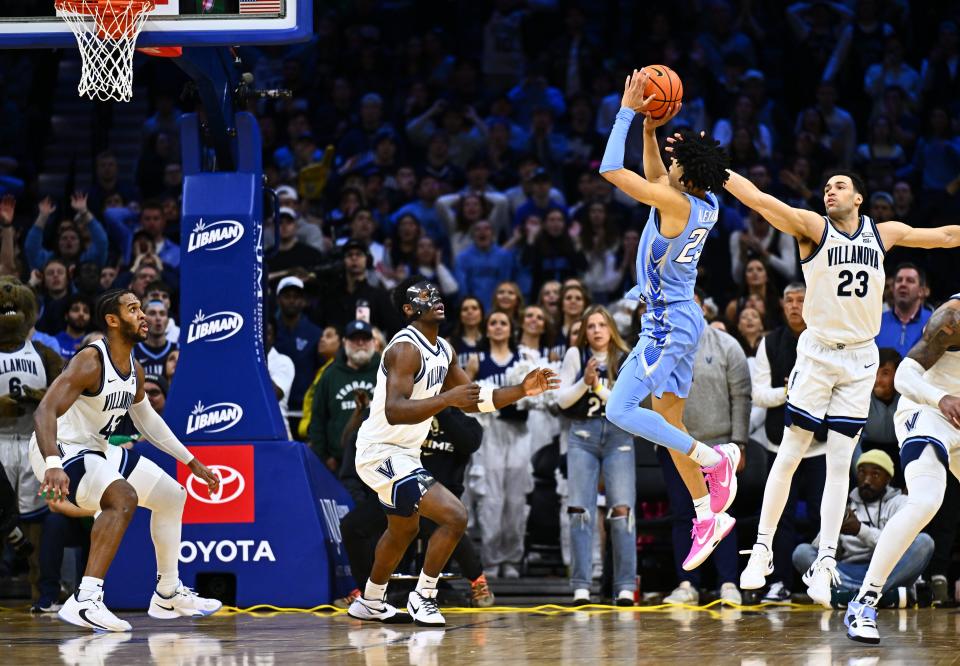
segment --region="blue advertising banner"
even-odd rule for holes
[[[156,462],[188,489],[180,551],[180,576],[185,585],[195,587],[198,573],[235,575],[237,605],[243,607],[264,603],[285,607],[303,608],[328,603],[355,588],[340,535],[339,520],[354,506],[347,493],[315,455],[300,442],[233,443],[191,444],[189,450],[223,479],[219,494],[210,498],[204,483],[189,475],[188,469],[147,443],[138,443],[135,450]],[[139,508],[127,531],[105,581],[105,596],[112,609],[141,609],[147,606],[156,582],[156,561],[149,528],[150,511]]]

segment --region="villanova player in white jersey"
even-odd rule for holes
[[[437,287],[419,276],[407,279],[394,290],[394,302],[410,324],[395,335],[384,350],[370,407],[370,415],[357,434],[356,469],[361,479],[377,494],[388,517],[388,527],[377,545],[375,560],[362,595],[353,602],[347,612],[354,618],[389,623],[415,623],[425,626],[445,626],[445,621],[436,602],[438,577],[465,530],[468,516],[460,500],[431,476],[420,464],[420,448],[429,433],[432,417],[447,407],[456,407],[468,412],[491,412],[522,399],[559,387],[559,377],[550,369],[536,369],[527,374],[521,384],[495,389],[472,384],[462,369],[450,343],[437,335],[446,313]],[[420,515],[438,524],[428,543],[423,566],[416,589],[408,595],[407,616],[385,601],[387,582],[419,530]]]
[[[220,608],[220,601],[201,598],[179,581],[178,566],[182,515],[186,497],[185,489],[155,463],[131,450],[110,445],[107,441],[125,414],[129,413],[135,426],[149,441],[184,464],[214,492],[220,481],[180,443],[146,398],[143,387],[143,368],[133,359],[132,346],[146,337],[147,323],[139,301],[131,290],[112,290],[99,297],[95,313],[107,337],[80,349],[48,390],[34,414],[36,431],[30,447],[31,464],[41,482],[41,493],[54,503],[69,502],[85,512],[96,514],[85,573],[77,592],[67,600],[59,612],[61,620],[97,631],[130,631],[131,625],[108,610],[103,601],[103,580],[137,505],[151,509],[151,534],[156,552],[158,580],[147,614],[160,619],[209,615]]]
[[[821,507],[821,532],[818,557],[802,578],[812,599],[830,609],[831,587],[837,579],[835,554],[846,503],[851,455],[867,416],[879,357],[874,340],[880,329],[884,277],[883,254],[894,245],[922,248],[946,248],[960,246],[960,225],[918,230],[900,222],[877,223],[858,212],[866,193],[860,177],[847,171],[830,176],[824,187],[825,217],[809,210],[793,208],[756,188],[750,180],[731,172],[725,188],[779,230],[797,238],[807,289],[803,315],[808,327],[800,336],[796,363],[788,382],[784,437],[766,483],[757,540],[740,581],[742,589],[761,589],[772,570],[772,539],[787,500],[792,477],[818,426],[825,422],[829,430],[826,456],[827,474]]]
[[[649,74],[636,71],[627,79],[621,105],[599,170],[603,177],[630,196],[652,207],[637,254],[638,285],[628,296],[640,296],[647,304],[637,345],[625,361],[606,407],[606,417],[619,428],[667,448],[693,500],[696,516],[693,522],[691,550],[681,566],[687,571],[698,567],[734,527],[735,520],[725,512],[736,496],[736,473],[741,453],[735,443],[710,447],[688,435],[681,420],[693,377],[693,361],[705,321],[700,308],[693,299],[698,263],[706,239],[718,218],[719,204],[715,193],[723,187],[729,159],[716,142],[704,136],[691,136],[674,150],[669,171],[663,163],[655,130],[679,112],[680,104],[673,105],[659,121],[647,116],[644,121],[644,178],[623,166],[624,144],[629,127],[637,111],[643,112],[653,100],[641,97]],[[653,411],[639,404],[652,393]]]
[[[941,507],[947,483],[947,469],[960,479],[960,293],[954,295],[931,316],[921,338],[898,367],[894,383],[901,395],[894,421],[901,448],[901,460],[907,485],[908,501],[883,527],[858,597],[849,604],[845,616],[849,638],[860,642],[879,643],[880,639],[876,623],[876,606],[891,572],[915,538]]]

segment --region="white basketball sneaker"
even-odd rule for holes
[[[102,632],[120,632],[131,631],[132,627],[129,623],[115,616],[103,603],[103,594],[102,590],[95,595],[83,601],[78,600],[76,594],[70,596],[58,612],[58,617],[68,623]]]
[[[201,617],[211,615],[221,608],[222,604],[219,600],[200,597],[196,592],[180,583],[171,597],[164,597],[155,591],[152,596],[148,610],[148,616],[158,619],[171,619],[179,617]]]
[[[766,577],[772,574],[774,570],[772,560],[772,551],[764,545],[757,542],[750,551],[739,551],[744,554],[749,553],[750,557],[746,567],[741,574],[740,581],[740,588],[748,590],[760,589],[766,585]]]
[[[880,644],[880,636],[876,622],[877,612],[874,606],[877,600],[875,594],[873,597],[850,602],[845,612],[844,621],[847,628],[847,634],[850,639],[859,642],[871,644]]]
[[[382,600],[368,600],[361,595],[352,601],[348,609],[348,615],[359,620],[380,622],[384,624],[410,624],[414,619],[408,614],[399,612],[395,607]]]
[[[825,608],[831,609],[831,594],[833,585],[839,585],[840,581],[836,566],[836,560],[830,556],[816,560],[802,576],[802,581],[808,586],[808,594],[814,602],[818,603]]]
[[[413,591],[409,593],[407,608],[408,612],[418,626],[436,627],[441,627],[445,626],[445,619],[441,613],[436,600],[437,590],[433,590]]]

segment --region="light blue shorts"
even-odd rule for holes
[[[659,398],[665,393],[673,393],[681,398],[687,398],[693,379],[693,369],[699,340],[706,323],[701,309],[693,300],[668,305],[661,316],[656,316],[649,311],[642,316],[640,338],[621,368],[616,384],[633,379],[644,386],[647,394],[652,393]]]

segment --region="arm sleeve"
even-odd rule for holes
[[[576,379],[580,369],[580,358],[579,349],[572,347],[567,350],[560,371],[561,386],[557,391],[557,404],[563,409],[569,408],[577,402],[589,389],[583,381]]]
[[[786,387],[772,387],[771,382],[771,370],[765,349],[766,337],[761,342],[757,350],[752,380],[752,399],[755,406],[769,408],[776,407],[785,404],[787,395]]]
[[[728,389],[730,397],[731,421],[732,426],[731,433],[732,442],[745,443],[749,440],[751,405],[751,381],[748,363],[744,352],[732,338],[727,346],[727,373]]]
[[[146,398],[145,398],[139,402],[132,405],[129,411],[132,421],[139,431],[143,435],[159,449],[169,454],[184,464],[189,463],[194,457],[176,437],[165,422],[153,408]]]
[[[636,114],[632,109],[622,107],[618,112],[605,149],[600,168],[600,173],[623,168],[626,139],[633,119]]]
[[[900,364],[895,375],[895,388],[900,394],[917,403],[928,405],[935,408],[939,408],[939,401],[949,393],[931,385],[923,379],[924,368],[915,360],[907,356]]]

